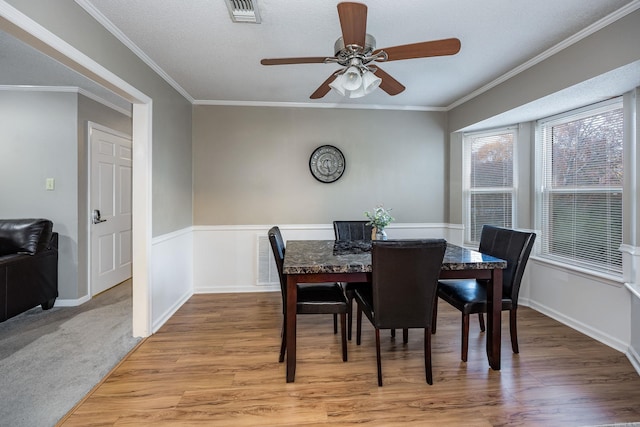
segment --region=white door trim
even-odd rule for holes
[[[95,227],[92,227],[92,213],[94,208],[98,205],[96,200],[94,200],[93,188],[94,166],[94,145],[93,143],[94,131],[98,131],[110,135],[129,141],[131,143],[132,139],[131,135],[88,120],[87,125],[87,139],[86,143],[88,155],[87,158],[87,169],[88,173],[87,190],[88,210],[86,214],[88,230],[87,229],[88,243],[87,248],[89,264],[88,273],[88,284],[89,294],[93,297],[96,293],[96,286],[94,272],[95,264],[97,255],[94,251],[94,239],[96,231]]]
[[[152,140],[152,99],[148,96],[63,40],[3,0],[0,0],[0,28],[6,32],[62,63],[72,69],[115,92],[133,104],[133,213],[133,255],[134,259],[133,270],[133,336],[148,337],[152,333],[151,316],[151,289],[150,258],[152,230],[152,160],[151,156]]]

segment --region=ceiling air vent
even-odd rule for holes
[[[233,22],[242,23],[259,23],[261,22],[256,0],[225,0]]]

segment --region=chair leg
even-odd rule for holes
[[[431,360],[431,337],[432,333],[429,328],[425,328],[424,335],[425,333],[424,340],[424,351],[425,365],[426,381],[429,385],[433,385],[432,367]]]
[[[346,362],[347,360],[347,350],[346,327],[346,314],[344,313],[340,313],[341,339],[342,345],[343,361]]]
[[[405,328],[403,330],[403,343],[406,344],[408,343],[408,330],[409,329]]]
[[[431,333],[434,334],[436,333],[437,313],[438,307],[438,297],[436,296],[433,310],[432,321]]]
[[[350,341],[352,338],[352,321],[353,309],[354,291],[350,290],[346,291],[346,295],[348,303],[348,310],[347,314],[348,318],[348,326],[347,324],[348,330],[347,328],[348,334],[348,340]]]
[[[380,348],[380,334],[379,329],[375,328],[376,342],[376,346],[377,364],[378,386],[380,387],[383,385],[382,382],[381,357]]]
[[[462,314],[462,336],[461,338],[462,342],[461,357],[462,361],[467,362],[468,348],[469,326],[469,315]]]
[[[519,353],[519,350],[517,336],[516,313],[516,308],[512,308],[510,311],[510,331],[511,341],[513,353]]]
[[[391,329],[390,332],[392,338],[395,338],[396,333],[394,332],[396,332],[395,329]]]
[[[334,334],[337,334],[338,330],[337,321],[337,314],[334,313],[333,316],[333,320]]]
[[[281,334],[281,345],[279,357],[279,361],[281,364],[284,360],[284,359],[286,348],[286,319],[283,319],[282,329]]]
[[[356,324],[357,322],[356,329],[356,344],[359,345],[361,344],[361,338],[362,318],[362,310],[359,304],[357,307],[357,317]]]
[[[480,312],[479,314],[478,312],[478,317],[479,321],[480,329],[482,332],[485,332],[486,328],[485,329],[485,324],[484,317],[482,312]]]

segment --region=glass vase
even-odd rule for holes
[[[374,227],[373,230],[372,236],[372,240],[387,240],[387,235],[384,229],[379,229]]]

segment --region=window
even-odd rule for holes
[[[471,244],[477,244],[484,224],[511,228],[513,223],[515,190],[513,162],[516,136],[516,129],[505,129],[469,134],[465,134],[463,139],[465,159],[464,163],[466,216],[465,221],[465,242]]]
[[[540,202],[541,254],[557,261],[591,270],[617,275],[622,273],[622,258],[619,249],[622,242],[623,139],[623,114],[622,101],[618,99],[538,122],[537,150],[541,168]]]

